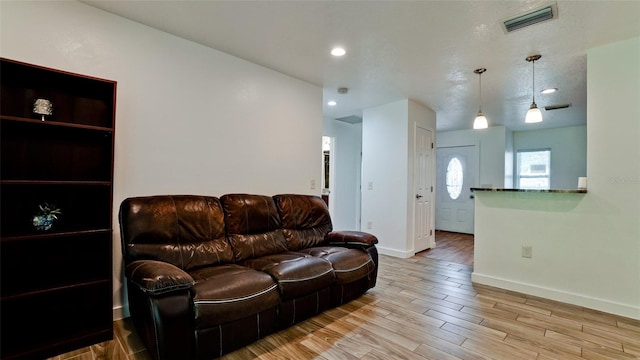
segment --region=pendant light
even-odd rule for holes
[[[484,129],[488,127],[488,122],[486,116],[482,112],[481,108],[482,102],[481,75],[487,70],[484,68],[480,68],[473,71],[479,75],[479,111],[475,117],[473,125],[473,129]]]
[[[533,100],[529,110],[528,111],[525,118],[525,123],[537,123],[543,121],[542,114],[540,110],[535,102],[535,62],[541,58],[541,55],[533,55],[527,57],[525,61],[531,62],[533,71],[532,74],[532,92]]]

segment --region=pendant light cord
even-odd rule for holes
[[[482,73],[480,73],[479,76],[479,109],[479,113],[482,113],[481,109],[482,101],[482,88],[481,81]]]
[[[533,68],[532,77],[533,77],[532,82],[532,92],[533,102],[535,105],[535,60],[533,60],[532,63],[532,70]]]

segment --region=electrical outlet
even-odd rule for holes
[[[310,189],[313,190],[316,188],[316,183],[314,179],[313,178],[310,182]]]
[[[368,182],[368,190],[372,190],[373,188],[373,182]]]
[[[522,248],[522,257],[525,258],[532,258],[532,246],[527,245],[523,245]]]
[[[372,229],[372,222],[370,221],[368,222],[367,223],[367,229]]]

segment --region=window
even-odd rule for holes
[[[449,162],[447,166],[446,177],[446,185],[447,191],[451,199],[453,200],[457,199],[460,195],[462,191],[463,181],[463,170],[462,165],[460,161],[457,157],[453,157]]]
[[[517,152],[517,170],[518,188],[523,189],[550,189],[550,152],[549,148],[544,150],[523,150]]]

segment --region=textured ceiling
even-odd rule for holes
[[[362,109],[406,98],[412,99],[436,111],[438,131],[469,129],[478,107],[478,76],[472,71],[480,66],[488,69],[482,77],[483,109],[491,125],[506,125],[514,131],[586,124],[586,53],[589,48],[640,35],[640,1],[557,1],[558,18],[507,34],[502,29],[501,20],[538,8],[551,2],[538,0],[516,1],[241,1],[136,1],[86,0],[87,4],[315,84],[323,88],[324,116],[336,118],[362,115]],[[531,54],[541,54],[542,58],[536,63],[536,101],[539,107],[568,103],[573,105],[567,109],[543,111],[544,123],[524,125],[523,119],[531,101],[531,64],[524,59]],[[337,44],[348,50],[343,58],[333,58],[328,52]],[[540,95],[540,89],[556,86],[560,91],[550,95]],[[337,94],[337,87],[347,87],[351,90],[345,95]],[[334,108],[325,105],[330,99],[339,102]]]

